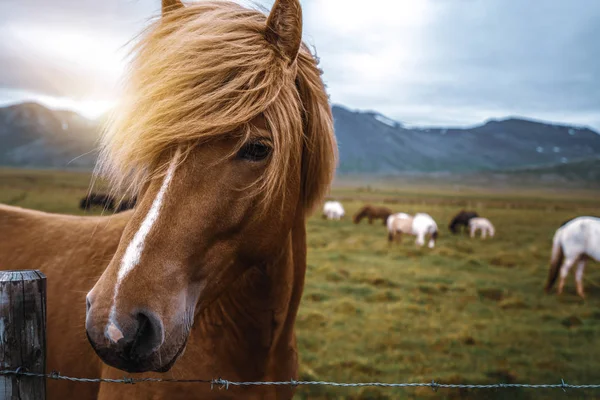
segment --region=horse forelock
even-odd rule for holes
[[[109,178],[115,190],[124,190],[136,196],[143,186],[152,179],[165,174],[173,154],[179,148],[181,163],[196,145],[227,136],[237,136],[240,147],[251,134],[253,120],[262,115],[272,136],[273,152],[266,172],[254,186],[262,195],[266,204],[278,193],[284,193],[291,166],[297,165],[301,167],[302,201],[306,209],[311,211],[324,196],[332,179],[337,157],[337,150],[330,107],[316,59],[304,44],[294,64],[290,65],[264,37],[267,17],[262,13],[225,0],[198,3],[171,11],[163,19],[154,21],[141,35],[135,47],[121,102],[109,119],[104,131],[96,174]]]

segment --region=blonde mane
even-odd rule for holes
[[[324,195],[332,179],[337,159],[337,150],[330,107],[316,59],[304,44],[296,60],[288,60],[265,38],[267,17],[259,11],[248,9],[230,1],[207,1],[176,9],[151,24],[142,34],[134,49],[123,98],[116,111],[107,124],[102,138],[100,158],[96,168],[96,175],[108,178],[115,188],[137,194],[150,179],[163,174],[176,148],[181,148],[185,157],[194,146],[228,135],[238,138],[240,147],[251,133],[251,121],[258,116],[263,116],[272,135],[273,151],[266,173],[256,185],[268,203],[275,193],[285,193],[290,166],[301,165],[303,205],[310,212]]]

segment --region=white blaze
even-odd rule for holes
[[[139,262],[144,248],[146,238],[157,219],[163,202],[166,191],[173,177],[178,157],[175,157],[171,162],[170,166],[157,195],[153,202],[149,211],[132,240],[128,246],[121,262],[118,274],[118,283],[124,279]]]
[[[115,326],[114,317],[116,310],[116,300],[119,288],[124,278],[139,264],[147,236],[158,218],[166,192],[173,178],[179,156],[179,149],[170,164],[166,175],[156,197],[153,202],[147,214],[126,250],[119,267],[110,318],[111,321],[109,325]]]
[[[116,343],[121,339],[124,337],[122,333],[114,324],[114,323],[110,322],[106,330],[106,334],[109,339],[114,343]]]

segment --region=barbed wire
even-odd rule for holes
[[[428,387],[435,391],[439,389],[511,389],[515,388],[528,389],[562,389],[565,393],[567,389],[600,389],[600,384],[587,384],[575,385],[566,383],[563,379],[558,384],[533,384],[511,383],[481,384],[450,384],[440,383],[433,380],[429,383],[399,383],[367,382],[349,383],[322,381],[299,381],[291,379],[290,381],[255,381],[245,382],[231,381],[220,378],[208,380],[202,379],[141,378],[125,377],[121,379],[101,378],[86,378],[66,376],[54,371],[50,373],[38,373],[30,372],[23,368],[18,368],[14,370],[0,370],[0,376],[20,376],[89,383],[137,384],[144,383],[191,383],[210,384],[211,388],[217,387],[221,389],[228,389],[233,386],[321,386],[344,387],[373,387],[396,388],[413,388]]]

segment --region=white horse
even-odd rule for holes
[[[583,287],[583,274],[588,257],[600,262],[600,218],[586,216],[582,216],[574,219],[566,223],[557,230],[554,236],[553,242],[550,271],[546,287],[546,292],[550,291],[560,272],[560,279],[558,287],[558,294],[562,293],[567,275],[570,269],[577,264],[577,269],[575,277],[578,295],[583,298],[585,297]]]
[[[481,239],[485,239],[488,235],[493,238],[495,234],[495,229],[492,223],[486,218],[477,217],[469,219],[470,237],[474,238],[477,231],[479,230],[481,233]]]
[[[338,220],[342,219],[345,215],[345,211],[341,203],[337,201],[328,201],[324,204],[323,211],[323,218],[331,220]]]
[[[406,213],[397,213],[389,216],[386,222],[387,227],[388,231],[388,240],[390,243],[394,241],[401,242],[402,235],[403,233],[412,235],[412,226],[414,218]]]
[[[433,248],[437,239],[438,235],[438,227],[436,223],[433,218],[429,215],[425,213],[418,213],[414,215],[413,226],[413,234],[417,236],[416,243],[419,246],[424,246],[426,237],[429,237],[428,246],[429,248]]]
[[[390,231],[393,229],[391,225],[396,218],[404,219],[408,218],[412,218],[412,216],[406,213],[394,213],[396,214],[391,214],[387,219],[386,224],[389,232]]]
[[[433,248],[438,235],[438,227],[432,217],[424,213],[418,213],[413,217],[404,213],[399,213],[390,216],[387,221],[388,233],[388,239],[390,242],[394,240],[394,238],[403,233],[409,234],[417,236],[416,241],[417,246],[423,246],[425,243],[426,237],[429,237],[428,247]]]

